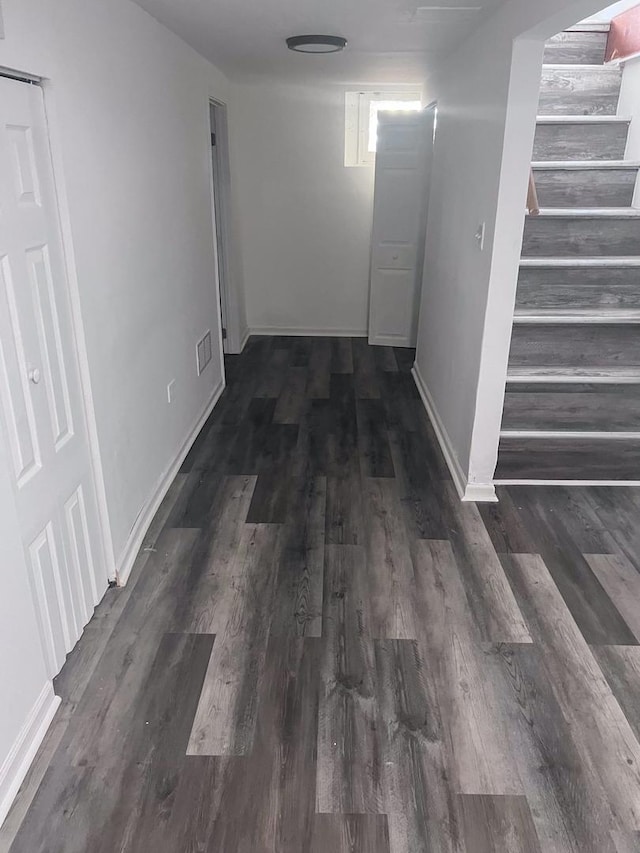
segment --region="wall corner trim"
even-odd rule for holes
[[[47,681],[30,711],[8,755],[0,768],[0,825],[2,825],[21,786],[52,721],[57,709],[61,702],[61,698],[55,695],[52,682]]]
[[[118,585],[122,586],[126,584],[146,534],[150,525],[191,447],[214,408],[225,388],[225,381],[223,376],[213,392],[212,396],[193,428],[175,456],[173,461],[161,477],[152,496],[139,514],[118,563],[117,572]]]
[[[497,502],[497,497],[493,483],[484,484],[470,483],[460,465],[447,432],[442,422],[430,393],[416,363],[412,370],[412,375],[426,411],[432,425],[461,500],[465,502]]]
[[[251,329],[247,326],[241,336],[239,344],[239,355],[243,352],[246,345],[251,335]]]

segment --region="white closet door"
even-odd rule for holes
[[[416,344],[420,290],[423,264],[427,201],[434,128],[435,109],[417,113],[380,113],[375,173],[374,215],[373,220],[370,295],[369,339],[370,344],[412,347]]]
[[[98,513],[61,242],[42,91],[39,87],[0,77],[0,410],[1,432],[10,466],[18,517],[50,675],[57,673],[82,631],[108,582],[102,558]]]

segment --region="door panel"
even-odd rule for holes
[[[83,630],[108,582],[101,555],[99,520],[81,386],[58,219],[42,92],[41,88],[0,77],[0,428],[13,464],[15,500],[45,652],[51,675],[56,673]]]
[[[71,630],[71,615],[68,611],[69,601],[69,591],[67,583],[61,572],[59,544],[56,539],[53,525],[51,521],[29,546],[29,562],[31,573],[30,579],[35,598],[36,611],[40,626],[42,640],[49,673],[52,675],[58,672],[64,663],[66,654],[73,646]]]
[[[416,342],[420,288],[423,263],[429,176],[433,141],[435,111],[431,109],[421,113],[380,114],[376,165],[371,264],[369,342],[373,344],[412,347]]]
[[[414,269],[381,269],[372,285],[372,300],[376,300],[379,307],[372,319],[373,324],[370,329],[370,336],[378,340],[384,340],[390,345],[403,346],[406,338],[407,329],[411,326],[413,307],[413,289]],[[394,299],[386,299],[386,294],[392,292],[396,295]]]

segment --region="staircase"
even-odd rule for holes
[[[524,234],[496,481],[596,482],[640,482],[640,210],[632,207],[640,163],[624,161],[630,119],[617,115],[622,70],[603,65],[609,25],[592,25],[572,29],[553,38],[546,46],[532,166],[541,210],[539,216],[528,216]]]

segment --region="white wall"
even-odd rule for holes
[[[0,65],[42,75],[51,81],[48,98],[54,132],[61,154],[105,481],[114,551],[118,563],[124,559],[131,529],[222,378],[217,343],[219,337],[209,177],[209,96],[227,99],[227,82],[223,75],[129,0],[57,0],[4,0],[5,41],[0,43]],[[209,326],[214,332],[214,362],[199,379],[195,370],[195,342]],[[177,402],[168,407],[165,386],[175,378]]]
[[[618,0],[620,1],[600,10],[595,14],[587,18],[582,22],[605,22],[610,21],[615,17],[632,8],[638,5],[638,0]]]
[[[497,452],[523,224],[527,181],[535,124],[543,40],[598,8],[597,0],[575,0],[571,2],[514,0],[506,4],[451,56],[437,77],[428,82],[426,100],[438,100],[438,117],[417,359],[417,366],[434,418],[438,423],[461,491],[471,498],[490,499]],[[474,236],[480,223],[486,223],[485,249],[481,254]]]
[[[622,83],[618,111],[620,115],[631,117],[631,122],[626,151],[626,159],[640,161],[640,56],[626,61],[623,65]],[[639,198],[636,206],[640,206]]]
[[[243,263],[248,323],[254,329],[314,331],[363,333],[367,330],[370,240],[373,202],[373,169],[344,167],[345,88],[336,86],[306,87],[268,83],[234,85],[231,125],[232,168],[237,185],[243,242]]]
[[[119,568],[133,557],[132,529],[142,522],[165,476],[222,381],[210,190],[209,96],[227,100],[227,81],[217,70],[128,0],[3,0],[6,39],[0,42],[0,65],[49,78],[45,96],[56,154],[62,173],[63,217],[72,239],[79,300],[85,334],[111,534],[110,543]],[[0,471],[0,540],[2,544],[0,614],[0,766],[23,733],[30,709],[36,709],[46,677],[7,487],[6,472]],[[213,362],[199,379],[195,367],[195,343],[208,327],[213,331]],[[167,404],[167,382],[176,379],[176,402]],[[20,765],[14,755],[8,770],[14,781]],[[12,785],[9,777],[0,780],[0,797]]]

